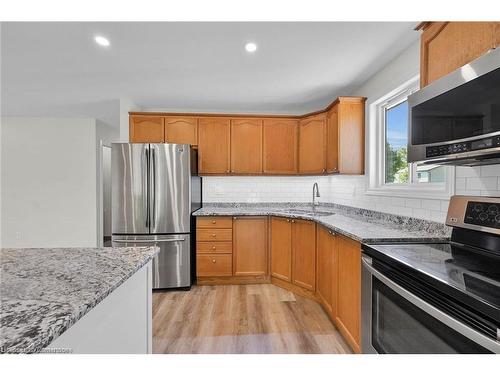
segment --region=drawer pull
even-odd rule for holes
[[[212,263],[216,263],[216,259],[214,259],[213,258]]]
[[[216,250],[216,246],[214,246],[213,245],[212,250]]]
[[[285,220],[288,222],[290,222],[290,219]]]
[[[292,220],[292,223],[295,223],[295,220]]]
[[[212,224],[216,224],[216,220],[212,220]]]
[[[213,232],[212,237],[214,237],[215,239],[216,235],[215,232],[214,234]]]

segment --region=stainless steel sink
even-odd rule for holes
[[[312,216],[329,216],[334,215],[334,213],[325,211],[317,210],[294,209],[293,209],[292,209],[285,211],[285,213],[301,215]]]

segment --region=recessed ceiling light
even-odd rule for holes
[[[106,47],[110,46],[110,43],[108,39],[102,36],[95,36],[94,41],[101,46]]]
[[[247,43],[246,42],[245,47],[246,51],[252,53],[256,51],[257,49],[257,45],[255,43],[251,42]]]

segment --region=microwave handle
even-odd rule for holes
[[[463,335],[474,342],[495,353],[500,353],[500,341],[496,341],[489,338],[472,329],[459,321],[449,316],[425,301],[406,290],[388,278],[372,266],[371,258],[364,256],[362,258],[362,266],[374,277],[375,277],[392,290],[411,303],[421,309],[447,326]]]

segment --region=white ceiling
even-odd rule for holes
[[[141,108],[183,111],[261,113],[302,113],[323,108],[337,96],[349,94],[364,81],[418,38],[420,34],[413,30],[417,22],[379,22],[283,23],[117,23],[3,23],[1,32],[2,116],[93,116],[107,122],[116,122],[119,98],[129,98]],[[95,44],[93,38],[97,33],[109,38],[111,46],[105,49]],[[251,55],[244,50],[244,45],[248,40],[258,43],[258,51]]]

